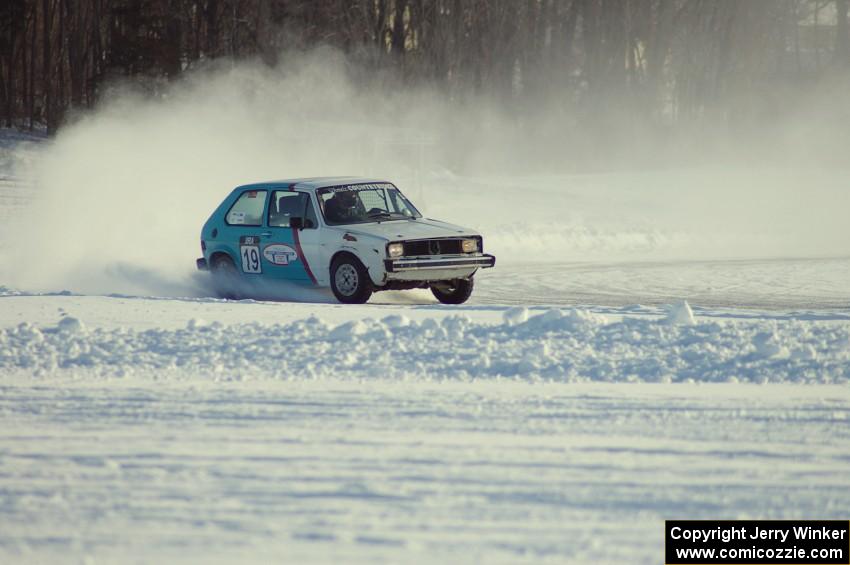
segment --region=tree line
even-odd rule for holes
[[[590,121],[627,113],[662,122],[702,119],[737,120],[772,111],[761,95],[766,92],[803,90],[820,80],[845,72],[850,64],[847,0],[92,0],[3,0],[0,10],[0,115],[5,126],[58,128],[71,110],[93,106],[113,79],[130,79],[154,90],[194,68],[219,58],[259,58],[272,66],[289,53],[321,45],[336,47],[370,70],[387,71],[406,84],[425,83],[453,97],[488,95],[508,105],[556,96],[558,104]]]

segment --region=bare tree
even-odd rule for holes
[[[850,65],[850,36],[848,30],[848,0],[494,0],[5,0],[0,6],[0,110],[6,125],[41,125],[54,132],[68,109],[94,104],[110,76],[120,75],[157,89],[203,61],[223,57],[257,57],[272,66],[292,48],[331,45],[372,65],[380,74],[411,83],[423,82],[446,92],[452,99],[483,93],[517,112],[534,108],[541,97],[554,97],[562,111],[604,131],[606,122],[629,120],[668,124],[701,119],[739,121],[742,116],[759,112],[756,93],[774,83],[786,90],[802,90],[836,70],[823,64],[828,53],[840,70]]]

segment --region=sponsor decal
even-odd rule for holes
[[[272,244],[265,247],[263,251],[263,256],[271,263],[275,265],[287,265],[298,260],[298,254],[295,249],[287,245],[281,244]]]
[[[326,188],[321,191],[333,193],[342,192],[356,192],[370,190],[380,190],[395,189],[394,185],[390,183],[369,183],[371,184],[346,185]]]
[[[242,267],[242,271],[247,274],[262,274],[262,268],[260,260],[259,247],[259,236],[242,236],[240,239],[240,254]]]

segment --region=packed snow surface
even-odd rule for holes
[[[216,382],[196,380],[181,385],[164,375],[158,383],[44,380],[0,386],[0,557],[5,562],[334,562],[659,563],[663,554],[663,519],[845,518],[850,502],[850,475],[846,472],[850,447],[850,400],[845,386],[727,385],[534,384],[516,381],[412,383],[397,380]]]

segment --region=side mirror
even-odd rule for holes
[[[304,227],[304,222],[302,218],[300,217],[293,217],[289,218],[289,225],[291,228],[298,229],[303,229]]]

